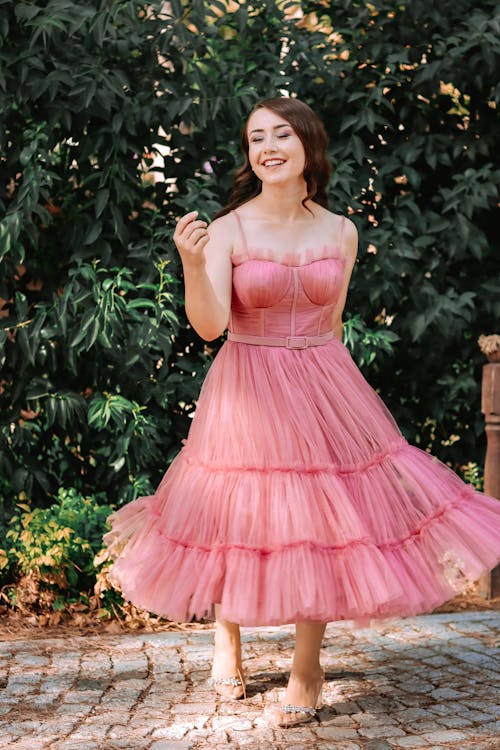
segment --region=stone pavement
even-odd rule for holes
[[[328,624],[322,659],[328,677],[319,722],[286,730],[271,726],[272,707],[283,697],[293,645],[293,626],[242,629],[244,660],[249,681],[247,700],[221,703],[207,686],[212,650],[212,630],[142,634],[71,636],[0,643],[0,747],[21,750],[48,748],[58,750],[201,750],[205,748],[227,748],[237,750],[394,750],[420,748],[427,750],[500,750],[500,612],[474,612],[470,613],[429,615],[377,623],[377,627],[353,630],[351,622],[337,622]]]

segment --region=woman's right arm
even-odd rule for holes
[[[208,228],[206,222],[197,219],[197,212],[193,211],[181,218],[177,224],[173,238],[182,260],[185,289],[185,307],[188,320],[199,335],[206,341],[211,341],[219,337],[227,327],[230,311],[232,282],[231,243],[232,230],[225,215],[215,221]]]

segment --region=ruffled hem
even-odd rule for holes
[[[157,514],[152,509],[153,498],[142,498],[139,507],[126,506],[111,516],[113,529],[104,540],[118,557],[111,571],[111,579],[122,591],[125,597],[141,607],[179,622],[213,617],[213,604],[221,603],[221,617],[245,626],[276,625],[304,620],[331,621],[349,619],[357,626],[364,626],[374,619],[413,615],[430,611],[463,590],[500,560],[497,532],[500,516],[496,501],[466,487],[459,497],[444,506],[405,538],[380,545],[365,537],[334,546],[307,539],[272,547],[224,543],[208,545],[172,538],[159,527]]]

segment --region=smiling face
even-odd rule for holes
[[[247,125],[248,149],[248,156],[253,172],[263,183],[276,184],[288,181],[299,181],[304,183],[305,151],[300,139],[288,121],[269,109],[260,108],[252,113]]]

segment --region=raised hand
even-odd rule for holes
[[[193,266],[205,264],[205,257],[203,250],[209,240],[206,221],[197,220],[198,211],[193,211],[181,217],[177,224],[173,237],[173,239],[184,264]]]

